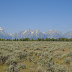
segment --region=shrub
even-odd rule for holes
[[[11,56],[11,58],[10,56],[6,62],[6,64],[11,65],[17,65],[17,61],[18,62],[16,58],[17,57]]]
[[[21,64],[20,68],[25,69],[27,68],[25,64]]]

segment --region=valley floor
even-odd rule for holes
[[[56,41],[58,42],[54,41],[53,42],[51,41],[0,41],[0,72],[72,72],[72,42],[60,42]]]

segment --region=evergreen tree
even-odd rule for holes
[[[1,42],[1,37],[0,40]]]
[[[41,41],[41,38],[36,39],[39,41]]]
[[[43,38],[40,40],[44,41],[44,38]]]
[[[17,40],[18,42],[18,39]]]

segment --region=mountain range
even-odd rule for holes
[[[46,39],[44,38],[52,38],[56,39],[61,38],[72,38],[72,31],[70,31],[66,33],[62,34],[61,32],[54,30],[50,30],[47,32],[41,32],[38,30],[32,30],[34,31],[28,30],[17,33],[13,34],[6,33],[3,28],[0,27],[0,38],[3,39],[16,39],[14,38],[18,39],[27,38],[33,39],[42,38]]]

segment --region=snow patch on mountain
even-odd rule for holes
[[[0,38],[8,39],[6,38],[10,39],[14,39],[17,38],[15,39],[19,38],[17,39],[24,38],[28,38],[33,39],[42,38],[46,39],[44,38],[56,38],[54,39],[61,38],[72,38],[72,31],[66,32],[68,33],[62,34],[61,32],[54,30],[52,30],[52,29],[47,32],[43,32],[43,33],[38,30],[32,30],[34,31],[28,30],[27,30],[17,33],[14,34],[6,33],[3,28],[0,27]]]
[[[0,31],[2,31],[3,30],[0,26]]]

